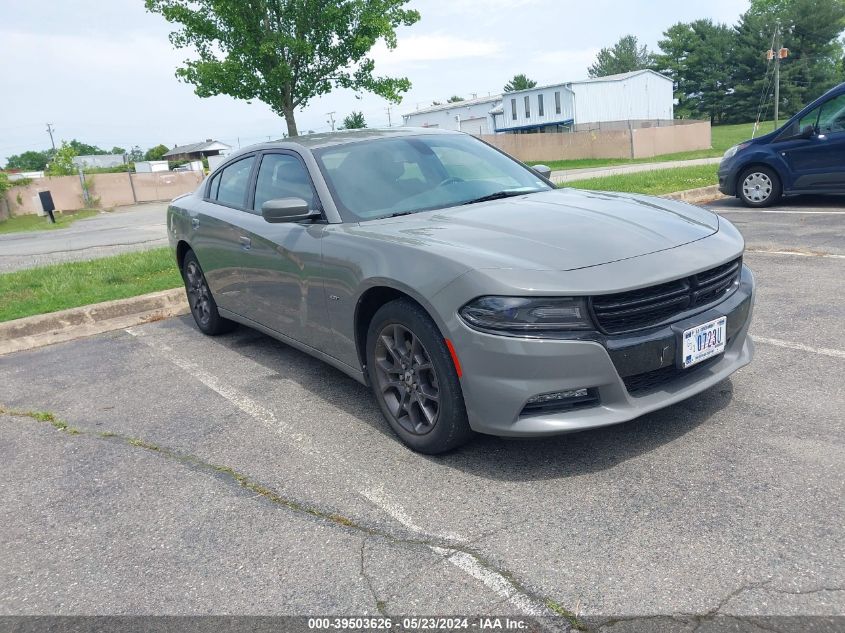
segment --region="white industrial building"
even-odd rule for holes
[[[542,86],[492,97],[430,107],[404,115],[404,124],[410,126],[437,127],[468,132],[473,134],[547,132],[587,129],[612,122],[672,120],[674,99],[672,79],[651,70],[641,70],[622,74]]]
[[[495,95],[457,102],[427,107],[403,115],[403,125],[417,127],[431,127],[463,131],[468,133],[477,135],[493,133],[492,118],[489,112],[501,102],[502,95]]]

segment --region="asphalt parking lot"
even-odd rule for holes
[[[628,619],[667,615],[666,630],[695,629],[719,614],[764,628],[774,628],[764,616],[833,616],[845,613],[845,429],[845,299],[845,199],[799,199],[766,211],[749,211],[728,200],[712,205],[744,233],[759,288],[752,329],[758,352],[753,364],[698,397],[624,425],[540,441],[482,437],[454,454],[433,458],[412,453],[395,440],[366,389],[325,364],[247,328],[214,340],[200,335],[188,316],[0,358],[0,405],[23,412],[49,411],[72,429],[24,416],[0,415],[0,527],[0,614],[541,614],[569,612],[596,629],[624,631]]]

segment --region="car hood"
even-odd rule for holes
[[[572,270],[627,259],[677,247],[706,237],[718,231],[718,216],[704,209],[676,201],[637,195],[562,189],[398,217],[364,222],[349,228],[351,232],[377,239],[398,242],[457,259],[471,268],[511,268],[541,270]]]

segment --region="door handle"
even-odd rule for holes
[[[198,218],[192,218],[191,221],[191,225],[193,229],[195,229],[199,228],[200,224],[200,222]]]
[[[249,237],[245,236],[240,236],[240,241],[241,247],[245,250],[249,250],[251,247],[251,240]]]

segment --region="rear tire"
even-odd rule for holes
[[[737,194],[741,201],[747,206],[755,208],[766,207],[775,203],[781,198],[782,188],[780,178],[773,169],[761,166],[756,166],[745,170],[740,174],[737,184]]]
[[[368,329],[366,348],[367,371],[370,384],[383,415],[399,438],[413,450],[428,454],[439,454],[453,449],[468,441],[474,435],[469,425],[459,379],[443,337],[436,325],[421,307],[407,299],[398,299],[385,304],[374,314]]]
[[[217,305],[212,295],[200,265],[193,251],[189,250],[185,255],[181,271],[191,312],[198,327],[204,334],[214,336],[231,331],[237,324],[220,316]]]

